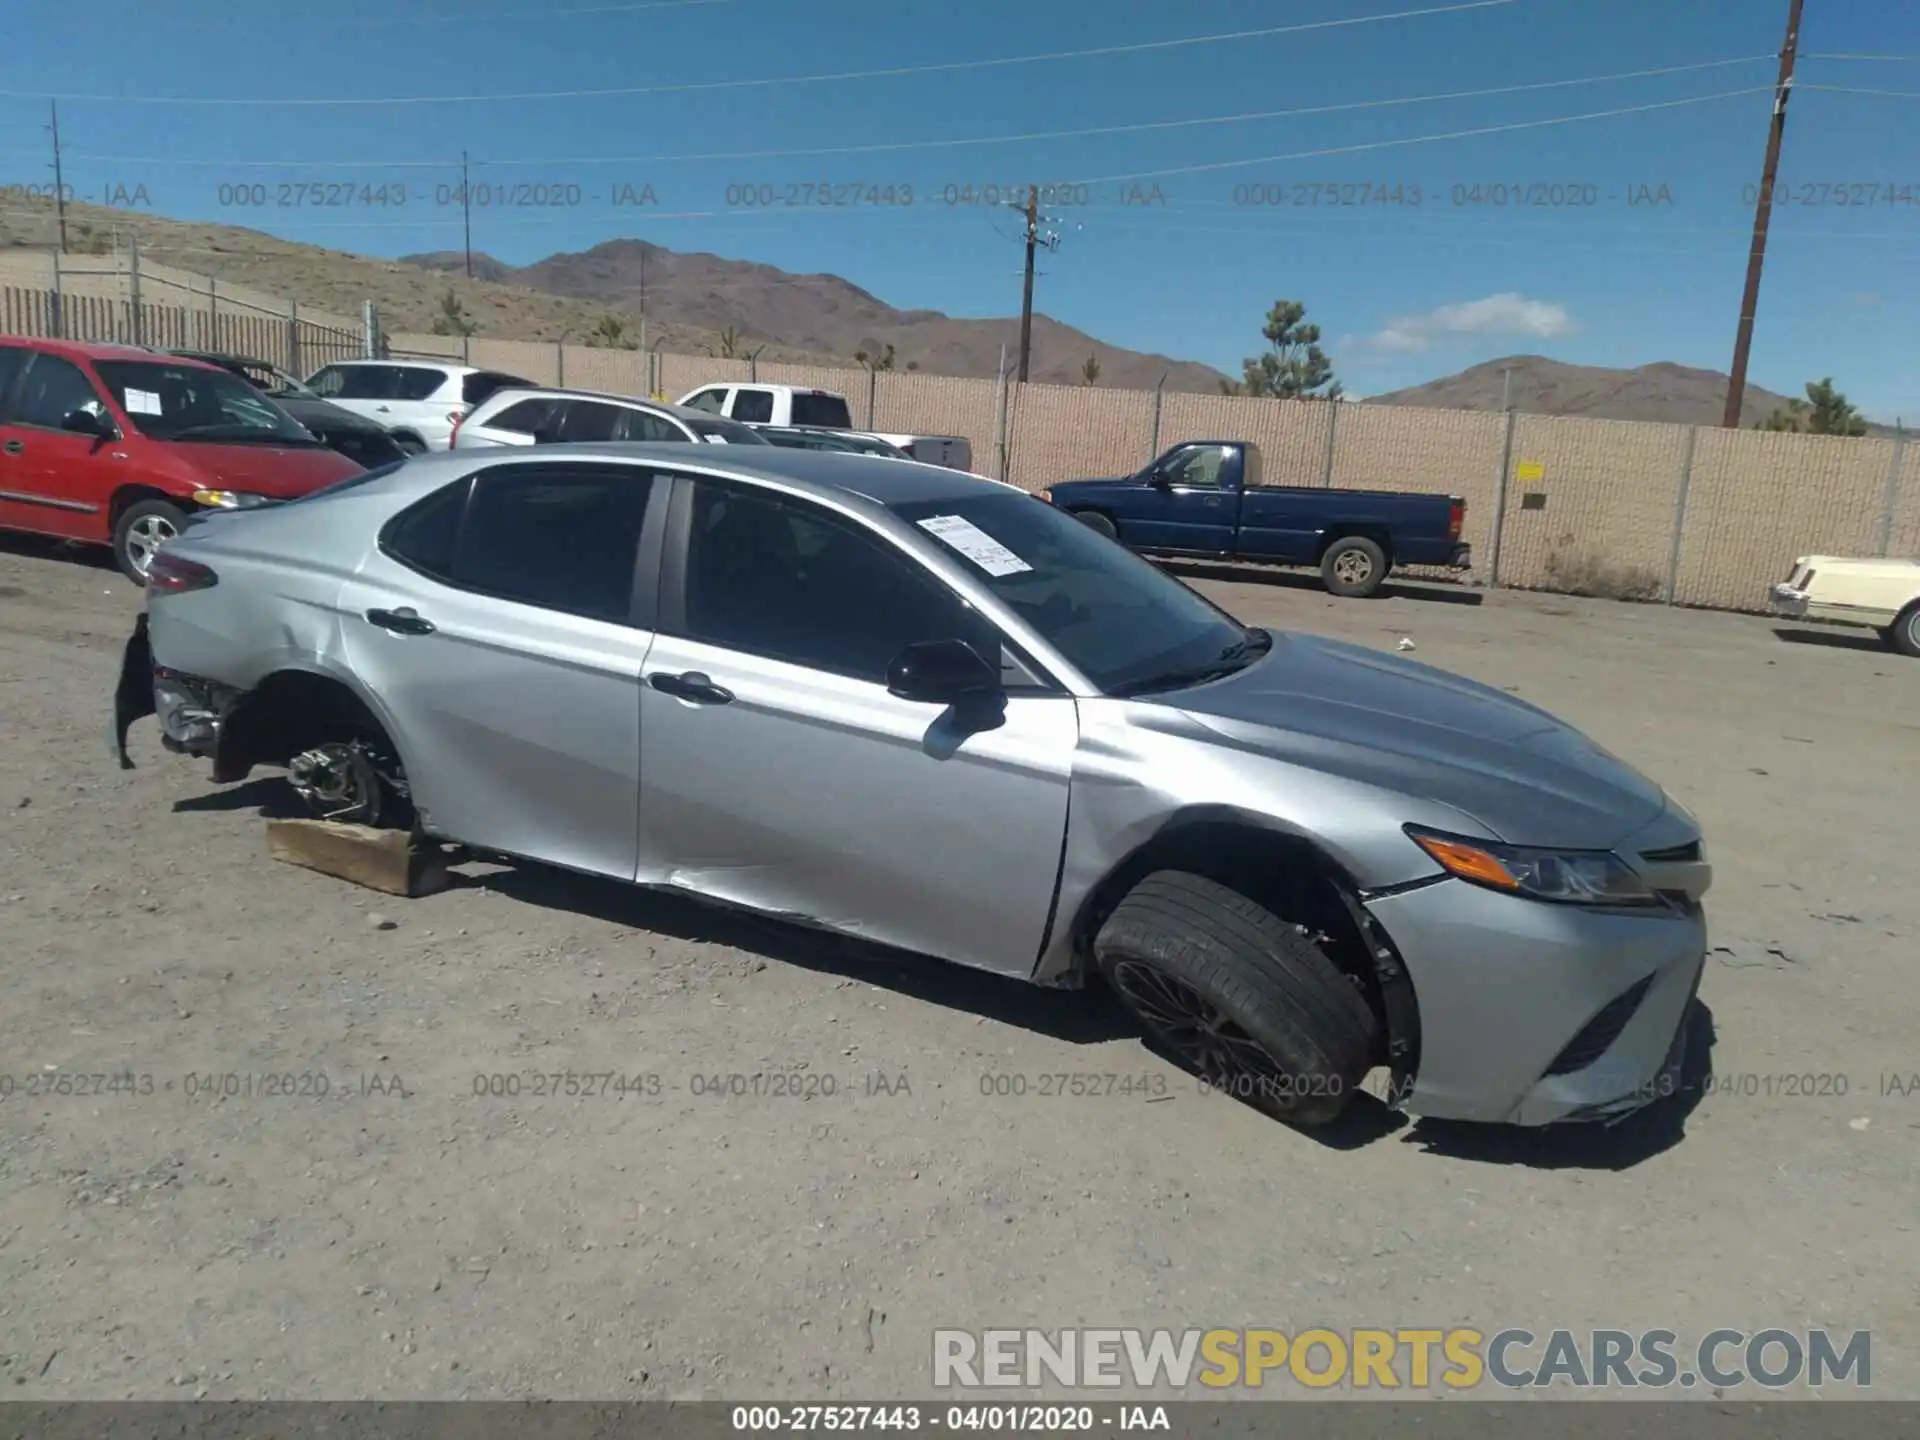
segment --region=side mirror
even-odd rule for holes
[[[905,700],[949,705],[998,698],[1002,688],[1000,674],[973,647],[960,639],[917,642],[900,651],[888,668],[888,693]]]
[[[96,439],[108,439],[112,434],[111,423],[104,414],[85,407],[80,407],[68,412],[61,420],[60,427],[63,431],[84,435]]]
[[[1146,479],[1149,486],[1162,490],[1168,490],[1172,488],[1172,482],[1166,473],[1158,469],[1149,470]]]

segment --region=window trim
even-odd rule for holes
[[[671,482],[658,573],[656,632],[718,650],[786,666],[810,674],[886,690],[885,682],[805,663],[782,656],[722,644],[689,634],[686,619],[686,579],[693,529],[695,495],[702,485],[771,500],[804,512],[809,511],[861,532],[866,538],[890,550],[915,571],[978,616],[982,624],[998,637],[1003,648],[1002,673],[1010,666],[1025,680],[1007,679],[1004,689],[1008,698],[1070,698],[1074,693],[997,620],[904,543],[860,517],[806,496],[738,476],[661,471],[660,478]]]
[[[91,438],[56,426],[21,418],[17,403],[26,383],[38,366],[51,362],[68,364],[79,373],[93,392],[95,401],[114,428],[114,436],[109,440],[93,440],[94,444],[119,443],[127,438],[127,425],[102,380],[85,360],[28,347],[20,347],[28,350],[28,359],[16,375],[8,391],[0,396],[6,407],[0,413],[0,423],[51,435],[66,435],[78,440]]]
[[[380,553],[393,563],[444,588],[551,615],[559,615],[651,633],[655,631],[660,610],[662,555],[674,478],[654,467],[610,461],[544,459],[527,463],[497,464],[480,468],[409,503],[382,523],[375,542]],[[480,480],[493,474],[534,478],[557,471],[583,471],[613,471],[650,484],[635,563],[627,616],[620,618],[586,614],[467,584],[424,568],[397,552],[391,543],[394,532],[411,517],[451,491],[460,490],[453,553],[457,567],[473,498]]]

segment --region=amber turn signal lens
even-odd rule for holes
[[[1507,890],[1520,890],[1520,882],[1500,860],[1486,851],[1464,843],[1416,833],[1411,837],[1442,866],[1457,877]]]

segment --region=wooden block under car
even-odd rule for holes
[[[395,896],[419,897],[444,888],[448,880],[444,860],[438,846],[416,844],[410,832],[320,820],[276,819],[267,821],[267,842],[271,857]]]

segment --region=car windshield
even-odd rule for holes
[[[747,425],[721,418],[704,416],[698,417],[686,416],[686,424],[707,443],[752,444],[765,445],[770,443],[762,434]]]
[[[1272,645],[1267,633],[1244,626],[1199,594],[1066,513],[1024,493],[1007,492],[892,505],[893,512],[924,529],[970,563],[983,583],[1089,680],[1107,694],[1144,694],[1195,683],[1249,664]]]
[[[314,447],[320,443],[305,429],[244,380],[224,370],[183,363],[111,360],[94,364],[122,411],[142,434],[155,440],[269,444],[277,446]]]

